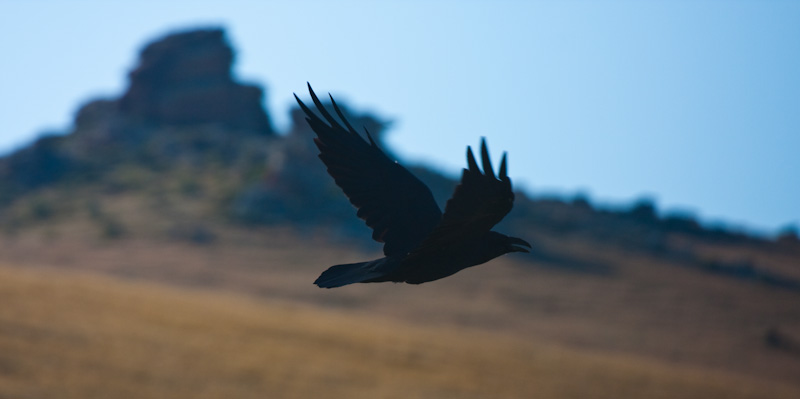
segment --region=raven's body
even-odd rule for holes
[[[359,282],[402,282],[418,284],[444,278],[466,268],[484,263],[509,252],[526,252],[530,245],[521,239],[508,236],[489,230],[511,210],[514,198],[510,181],[506,173],[506,158],[504,153],[500,166],[499,177],[495,177],[484,140],[481,147],[483,171],[478,167],[471,150],[467,151],[468,168],[464,170],[461,182],[442,213],[428,188],[403,167],[387,158],[367,132],[368,142],[358,135],[345,118],[331,97],[332,104],[343,125],[327,112],[309,85],[309,92],[324,121],[297,99],[317,137],[314,141],[320,150],[319,156],[336,182],[358,210],[357,214],[373,229],[373,239],[384,243],[384,257],[372,261],[334,266],[325,271],[315,282],[321,288],[331,288]]]
[[[442,247],[424,257],[416,256],[386,257],[367,262],[334,266],[325,271],[314,283],[324,288],[330,288],[357,282],[405,282],[411,284],[419,284],[444,278],[466,268],[484,263],[508,252],[502,247],[494,247],[486,244],[491,240],[485,237],[478,237],[473,240],[459,242],[452,246]],[[497,239],[503,238],[499,233],[489,232],[498,235]]]

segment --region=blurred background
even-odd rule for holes
[[[800,5],[792,1],[678,2],[356,2],[34,2],[0,1],[0,50],[6,56],[0,70],[0,299],[0,397],[422,397],[797,397],[800,393],[800,186],[795,183],[799,167]],[[319,93],[332,93],[354,126],[368,128],[390,154],[426,183],[443,208],[465,164],[465,149],[486,137],[494,159],[508,151],[509,173],[518,191],[514,209],[496,230],[531,241],[532,254],[509,256],[426,285],[367,284],[322,291],[311,284],[327,266],[380,257],[381,248],[324,169],[292,93],[307,101],[306,81]]]

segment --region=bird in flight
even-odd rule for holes
[[[332,106],[341,123],[327,111],[309,84],[308,89],[320,117],[310,109],[295,95],[297,102],[306,115],[306,120],[317,136],[314,141],[320,152],[319,157],[327,167],[327,171],[357,209],[357,215],[373,230],[372,239],[385,244],[383,250],[385,257],[370,261],[332,266],[321,274],[313,283],[322,288],[333,288],[355,283],[386,282],[402,282],[417,284],[437,280],[511,252],[529,252],[530,244],[519,238],[507,236],[491,230],[513,207],[514,195],[507,172],[506,153],[502,157],[498,174],[494,173],[485,140],[481,142],[482,171],[478,165],[470,147],[467,148],[467,168],[463,170],[461,181],[442,213],[428,187],[401,165],[387,157],[365,129],[366,141],[348,122],[330,94]]]

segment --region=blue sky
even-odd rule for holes
[[[7,153],[46,131],[66,131],[79,105],[95,97],[120,95],[126,85],[126,74],[134,65],[138,50],[147,42],[170,31],[202,26],[225,26],[238,53],[235,73],[243,80],[267,86],[266,104],[279,128],[285,128],[293,92],[303,93],[309,80],[319,92],[330,92],[357,110],[370,111],[396,121],[388,139],[405,162],[424,162],[455,176],[465,163],[464,150],[486,136],[493,154],[509,151],[509,172],[516,185],[535,195],[584,193],[600,204],[623,205],[643,196],[654,199],[662,211],[690,211],[710,223],[723,223],[768,232],[790,224],[800,224],[800,7],[799,1],[383,1],[234,1],[220,2],[192,1],[73,1],[69,2],[0,0],[0,113],[0,153]]]

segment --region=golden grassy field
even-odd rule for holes
[[[131,282],[105,276],[49,270],[30,270],[0,265],[0,398],[131,398],[154,397],[185,398],[298,398],[321,397],[376,398],[518,398],[800,398],[799,386],[631,356],[570,348],[545,342],[525,341],[508,334],[447,327],[427,327],[361,313],[264,300],[224,292],[173,287],[144,282]]]
[[[236,228],[210,217],[209,202],[160,194],[173,192],[155,184],[152,196],[107,194],[108,198],[81,193],[70,195],[45,192],[33,200],[17,202],[3,217],[18,220],[0,235],[0,398],[249,397],[380,397],[693,398],[800,398],[800,355],[767,347],[764,336],[773,327],[797,342],[800,335],[800,292],[699,272],[661,258],[567,236],[553,237],[534,230],[524,237],[540,247],[611,266],[608,275],[574,272],[519,256],[508,256],[427,285],[366,284],[321,291],[311,283],[327,266],[378,257],[379,245],[368,251],[327,231],[301,231],[289,228]],[[768,251],[757,247],[706,246],[690,243],[700,254],[727,259],[752,259],[758,266],[797,276],[797,253]],[[46,220],[30,219],[30,204],[41,200],[64,208]],[[216,240],[199,246],[181,233],[198,225],[212,231]],[[110,234],[118,223],[122,235]]]
[[[180,398],[265,397],[278,398],[337,397],[361,398],[485,397],[602,398],[636,397],[659,398],[730,398],[799,397],[800,388],[699,369],[690,369],[633,357],[578,351],[543,343],[525,342],[507,335],[440,327],[411,326],[387,319],[278,302],[262,302],[232,294],[174,288],[146,283],[133,283],[100,276],[2,267],[0,276],[0,398],[121,398],[161,397]]]

